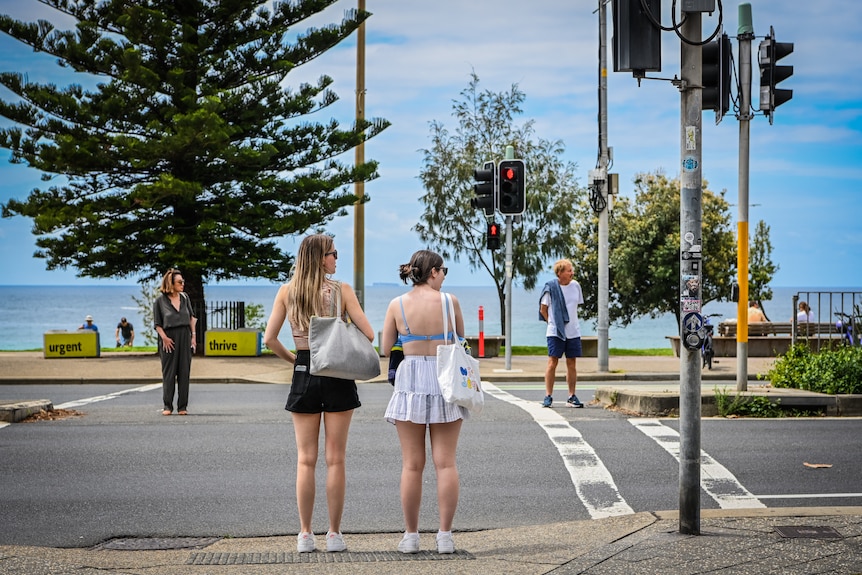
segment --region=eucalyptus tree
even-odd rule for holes
[[[660,172],[637,174],[634,180],[634,198],[622,194],[614,200],[609,223],[609,315],[612,323],[624,326],[641,316],[657,317],[670,311],[680,321],[680,210],[680,187],[678,179],[670,179]],[[717,194],[708,189],[705,182],[702,199],[703,260],[702,303],[729,299],[736,267],[735,235],[731,223],[729,205],[722,192]],[[577,279],[582,285],[585,299],[584,317],[597,316],[597,216],[580,210],[577,223],[579,244],[575,252]]]
[[[487,161],[504,159],[506,146],[513,145],[516,158],[524,159],[526,167],[526,211],[512,229],[513,250],[512,267],[513,282],[519,281],[528,290],[535,288],[538,275],[548,269],[549,261],[569,256],[574,247],[572,215],[584,193],[576,181],[576,164],[562,160],[565,149],[562,142],[537,138],[532,119],[516,126],[515,117],[521,115],[525,94],[514,83],[507,92],[479,91],[479,77],[473,72],[469,85],[453,103],[452,114],[458,124],[451,133],[439,120],[430,123],[431,146],[424,150],[424,163],[419,175],[425,191],[421,198],[424,210],[415,228],[423,242],[446,258],[458,261],[464,257],[472,270],[485,270],[495,284],[498,294],[502,327],[505,334],[505,250],[489,251],[486,242],[488,219],[482,211],[471,207],[471,199],[475,196],[473,188],[473,170]],[[503,232],[500,245],[506,246]]]
[[[756,226],[754,236],[750,245],[749,270],[749,299],[757,302],[761,309],[768,318],[763,302],[771,300],[773,295],[772,289],[769,284],[780,267],[771,260],[771,254],[773,249],[769,235],[771,229],[763,220],[759,220]]]

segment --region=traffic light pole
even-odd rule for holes
[[[513,254],[513,218],[510,214],[505,216],[506,235],[505,276],[505,314],[506,332],[505,336],[506,340],[505,355],[505,370],[511,371],[512,357],[512,298]]]
[[[740,83],[739,96],[739,110],[738,203],[737,258],[739,294],[737,305],[737,391],[747,391],[749,350],[748,341],[748,321],[747,317],[748,303],[749,247],[749,175],[750,141],[751,97],[752,69],[751,44],[754,37],[751,4],[745,3],[738,6],[739,79]]]
[[[694,334],[701,326],[701,286],[702,220],[702,71],[701,46],[688,44],[684,39],[700,43],[702,32],[702,14],[698,12],[686,12],[681,27],[681,110],[680,147],[682,171],[680,189],[680,296],[681,338],[680,353],[680,439],[679,466],[679,533],[696,535],[700,533],[701,371],[699,347],[686,341],[690,338],[696,344],[699,340]],[[696,296],[692,297],[684,291],[685,283],[693,278],[698,280]]]
[[[512,351],[512,289],[513,267],[513,216],[505,214],[506,236],[505,273],[505,315],[506,331],[505,336],[506,340],[505,367],[506,371],[511,371]],[[507,144],[505,155],[505,160],[510,160],[514,159],[514,147]],[[525,177],[524,173],[521,177]]]

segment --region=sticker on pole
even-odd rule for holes
[[[700,314],[696,313],[689,313],[684,316],[683,323],[683,330],[686,332],[696,333],[700,331],[703,326],[704,322],[703,318]]]

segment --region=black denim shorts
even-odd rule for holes
[[[355,381],[351,380],[320,376],[314,376],[309,373],[310,352],[306,350],[298,350],[288,398],[285,409],[292,412],[305,413],[338,412],[351,410],[361,406]]]

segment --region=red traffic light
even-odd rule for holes
[[[487,226],[487,232],[486,236],[487,248],[490,250],[496,250],[500,248],[501,239],[500,236],[500,225],[496,222],[489,222]]]
[[[525,210],[526,203],[525,192],[525,165],[522,159],[501,160],[499,168],[498,210],[505,215],[521,215]]]

